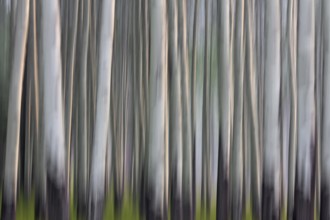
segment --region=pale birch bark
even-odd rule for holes
[[[219,110],[219,118],[220,122],[219,133],[218,171],[217,188],[217,219],[229,219],[229,214],[228,210],[229,202],[229,181],[230,173],[229,169],[230,161],[230,152],[232,129],[233,125],[231,120],[233,112],[233,82],[232,61],[231,57],[232,52],[230,34],[230,0],[218,1],[218,16],[217,20],[218,34],[217,32],[218,40],[218,76]]]
[[[280,113],[281,133],[280,132],[281,140],[281,212],[284,212],[284,215],[287,216],[288,192],[288,183],[289,175],[288,177],[289,165],[289,161],[290,131],[290,104],[290,78],[289,45],[289,17],[290,9],[288,0],[281,0],[281,95],[280,99],[281,105]]]
[[[110,90],[111,67],[114,27],[114,18],[115,0],[104,0],[102,3],[102,16],[100,30],[100,41],[98,71],[98,83],[96,107],[96,114],[94,136],[90,179],[91,177],[90,186],[89,211],[89,219],[102,219],[103,213],[103,209],[105,182],[105,156],[106,150],[107,134],[109,127]]]
[[[248,120],[248,136],[251,140],[250,141],[250,153],[251,177],[251,195],[254,218],[261,219],[261,183],[262,179],[261,172],[261,155],[259,139],[259,124],[257,100],[257,70],[256,66],[257,62],[256,45],[255,24],[255,17],[253,7],[255,1],[251,0],[247,0],[247,17],[248,21],[247,44],[247,68],[248,66],[246,85],[248,101],[247,100],[248,115],[249,119]]]
[[[329,95],[330,84],[330,25],[329,21],[330,17],[330,2],[326,1],[323,1],[322,19],[323,23],[323,47],[324,52],[323,91],[323,114],[322,112],[323,120],[322,132],[321,159],[321,174],[322,178],[321,187],[321,202],[320,219],[330,219],[330,174],[329,176],[330,168],[329,158],[330,156],[330,148],[329,143],[330,139],[329,135],[330,127],[330,113],[329,115],[330,107],[330,93]]]
[[[315,25],[314,21],[315,17],[314,5],[314,1],[304,0],[298,1],[297,48],[297,95],[298,99],[297,118],[297,165],[295,197],[294,212],[294,218],[301,219],[312,219],[314,211],[313,200],[314,191],[312,181],[313,183],[313,164],[315,149],[315,93],[314,89],[315,75],[315,41]]]
[[[148,143],[148,183],[148,197],[146,219],[162,219],[166,217],[165,203],[165,161],[166,145],[165,141],[166,135],[166,90],[167,86],[166,57],[167,40],[166,35],[166,2],[163,0],[152,0],[150,3],[150,79],[148,113],[149,118],[148,122],[149,126]]]
[[[289,174],[288,183],[288,211],[287,215],[290,220],[293,216],[294,198],[295,188],[296,166],[297,144],[297,0],[290,0],[289,11],[290,9],[289,24],[289,46],[290,74],[289,80],[290,86],[290,97],[291,101],[290,110],[290,126],[289,161],[289,169],[288,176]]]
[[[19,151],[19,139],[21,112],[22,89],[24,70],[24,61],[26,50],[27,37],[28,33],[29,9],[29,1],[19,1],[17,7],[17,13],[15,29],[15,33],[13,41],[13,48],[12,57],[10,65],[10,78],[8,112],[7,126],[6,145],[4,172],[4,177],[2,201],[2,210],[1,219],[15,219],[16,211],[17,185],[17,179]]]
[[[279,218],[280,214],[280,171],[280,128],[279,121],[280,99],[280,81],[281,77],[280,52],[280,1],[278,0],[274,1],[270,0],[266,2],[265,12],[267,15],[265,30],[266,37],[265,48],[266,52],[265,61],[265,85],[264,89],[265,93],[264,122],[264,138],[263,143],[264,147],[263,158],[264,162],[263,179],[263,190],[262,194],[263,198],[262,217],[266,219]]]
[[[44,132],[43,145],[45,146],[47,166],[47,194],[49,194],[47,199],[48,207],[48,219],[69,219],[69,208],[68,187],[66,179],[66,154],[65,147],[64,124],[62,86],[61,46],[60,29],[60,20],[59,1],[45,1],[41,3],[42,25],[42,36],[43,66],[43,89],[44,93],[43,98],[43,125]]]

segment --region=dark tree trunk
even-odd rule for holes
[[[65,183],[66,183],[64,180],[62,185],[60,185],[53,180],[50,176],[52,174],[47,174],[47,199],[48,219],[51,220],[68,220],[69,218],[69,201],[68,194],[67,192],[68,188]]]
[[[226,179],[225,172],[226,174],[225,168],[223,162],[221,158],[224,158],[222,154],[223,153],[222,149],[221,140],[221,131],[219,131],[219,139],[218,160],[218,167],[217,188],[217,208],[216,219],[219,220],[224,220],[229,219],[229,181],[227,177]]]
[[[90,214],[89,219],[97,220],[101,220],[103,219],[104,207],[104,198],[101,198],[97,201],[93,201],[92,199],[90,209]]]
[[[175,177],[177,176],[175,169],[172,172],[170,182],[171,180],[170,193],[170,199],[171,215],[171,219],[173,220],[182,219],[182,208],[181,206],[182,202],[182,198],[176,194],[177,190],[177,181]]]
[[[265,183],[265,181],[263,181],[262,186],[262,219],[277,220],[281,219],[280,218],[280,212],[279,207],[276,207],[276,205],[274,195],[275,195],[274,188]]]
[[[192,201],[189,201],[185,200],[184,202],[183,200],[182,207],[182,215],[184,217],[180,219],[195,219],[195,214],[193,208]]]
[[[87,211],[88,206],[86,198],[80,198],[78,195],[77,202],[77,211],[78,217],[83,217],[87,216],[88,212]]]
[[[118,187],[117,185],[117,181],[114,181],[114,210],[116,215],[121,213],[122,208],[123,204],[123,194],[122,190],[118,190],[118,188],[124,188],[122,187]]]
[[[330,219],[330,195],[329,188],[326,186],[322,186],[321,191],[321,201],[320,214],[320,220],[325,220]]]
[[[1,220],[15,220],[16,218],[16,204],[11,202],[7,202],[9,201],[3,196],[2,200],[1,213]]]
[[[146,220],[166,220],[167,218],[167,211],[166,209],[160,210],[158,206],[156,210],[155,207],[153,203],[154,194],[154,190],[150,187],[148,187],[148,189],[146,192],[146,198],[145,206],[146,210],[145,217]],[[189,218],[184,218],[187,219]]]
[[[312,199],[308,198],[305,197],[304,194],[303,190],[302,190],[297,187],[296,186],[295,191],[294,207],[293,214],[293,220],[308,220],[313,219],[314,208],[313,204]]]
[[[46,198],[42,198],[41,194],[40,196],[40,191],[39,194],[36,190],[35,201],[35,218],[38,219],[46,219],[47,215],[47,207]]]
[[[196,141],[195,128],[192,128],[193,132],[192,137],[193,137],[192,146],[192,180],[192,207],[193,219],[195,219],[196,207]]]

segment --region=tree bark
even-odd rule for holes
[[[171,219],[182,219],[182,186],[183,168],[182,164],[183,162],[182,123],[181,78],[181,67],[179,62],[178,33],[178,0],[172,0],[168,2],[168,8],[169,30],[168,32],[169,36],[169,76],[170,106],[170,152],[171,163],[170,161],[171,182],[170,186],[171,190]]]
[[[167,53],[166,20],[166,4],[164,0],[152,0],[150,4],[150,76],[149,99],[150,101],[148,105],[149,111],[148,110],[149,120],[148,149],[147,157],[148,163],[148,173],[146,211],[146,219],[165,219],[166,217],[167,210],[165,210],[165,184],[166,178],[165,174],[166,146],[165,140],[166,136],[166,100],[167,86],[166,57]]]
[[[111,67],[113,43],[114,25],[114,20],[115,0],[102,0],[102,16],[100,30],[100,44],[98,60],[99,60],[98,66],[98,84],[97,95],[95,128],[92,155],[90,190],[89,209],[89,219],[102,219],[103,216],[105,180],[105,160],[107,137],[109,122],[110,94]]]
[[[230,0],[218,1],[218,26],[217,24],[218,30],[218,69],[219,73],[218,78],[219,106],[219,116],[220,120],[219,133],[218,168],[217,191],[217,219],[229,219],[229,213],[228,211],[229,207],[229,176],[230,152],[232,127],[233,97],[233,84],[232,61],[231,56],[232,52],[230,34]]]
[[[11,74],[10,80],[8,112],[7,129],[6,148],[4,174],[4,180],[2,200],[2,208],[1,219],[15,219],[16,217],[17,180],[19,148],[19,137],[21,113],[22,88],[24,72],[24,60],[26,53],[26,47],[28,31],[29,11],[29,1],[22,1],[17,2],[17,10],[16,25],[14,38],[13,51],[10,70]]]
[[[329,135],[330,127],[330,113],[329,115],[330,107],[330,94],[329,96],[330,83],[330,25],[329,21],[330,17],[330,2],[326,1],[323,1],[322,11],[323,37],[324,62],[323,81],[323,117],[322,135],[321,158],[321,174],[322,178],[321,187],[321,201],[320,218],[321,220],[330,218],[330,176],[329,174],[330,170],[330,166],[328,161],[330,153],[329,141],[330,141]]]
[[[43,144],[46,150],[47,172],[47,192],[48,214],[48,219],[69,219],[69,210],[68,185],[66,179],[66,170],[65,165],[66,157],[65,144],[64,129],[62,85],[61,47],[60,30],[60,20],[59,1],[45,1],[41,3],[42,21],[42,33],[43,69],[43,89],[44,93],[43,98],[43,124],[44,133]]]
[[[296,219],[312,219],[314,211],[313,198],[314,192],[313,185],[314,163],[313,165],[315,150],[315,93],[314,89],[315,75],[315,63],[314,59],[315,55],[315,25],[314,21],[315,17],[314,5],[314,1],[303,0],[298,2],[297,47],[297,93],[298,97],[297,116],[297,167],[295,190],[295,200],[293,218]]]

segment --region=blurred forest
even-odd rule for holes
[[[222,219],[291,220],[330,219],[330,0],[0,0],[0,220],[29,219],[67,220],[72,219],[175,219]]]

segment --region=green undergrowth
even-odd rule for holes
[[[196,220],[215,220],[216,218],[216,201],[214,198],[211,202],[210,211],[208,212],[203,208],[202,208],[201,204],[201,200],[199,199],[197,199],[196,210]]]
[[[137,205],[134,204],[131,196],[126,192],[124,196],[123,205],[121,211],[115,216],[114,203],[114,194],[112,189],[107,197],[105,205],[104,214],[104,219],[109,220],[139,220],[141,219]],[[21,193],[18,197],[17,203],[17,207],[16,220],[31,220],[35,219],[34,212],[35,208],[34,207],[35,201],[33,193],[32,193],[29,199],[25,198]],[[200,199],[197,199],[196,210],[196,220],[216,220],[216,200],[212,199],[210,211],[208,214],[203,208],[202,210]],[[252,207],[251,202],[248,202],[245,207],[243,213],[243,220],[254,220],[252,213]],[[81,218],[77,218],[75,207],[73,201],[73,194],[71,189],[70,208],[70,220],[75,220]],[[286,220],[286,213],[284,209],[281,214],[281,219]],[[0,190],[0,215],[1,213],[2,193]],[[317,213],[315,208],[314,219],[317,219]],[[169,211],[168,218],[170,215],[170,209]]]
[[[23,195],[23,193],[20,193],[18,196],[17,200],[16,215],[16,219],[19,220],[34,220],[35,218],[35,200],[34,193],[31,193],[31,197],[30,195],[28,198]]]
[[[112,190],[106,201],[104,215],[104,219],[110,220],[114,219],[119,220],[125,220],[127,219],[138,220],[140,219],[140,215],[138,209],[138,207],[134,204],[132,199],[131,196],[126,193],[124,195],[123,205],[121,211],[116,215],[115,216],[114,203],[114,195],[113,190]]]

